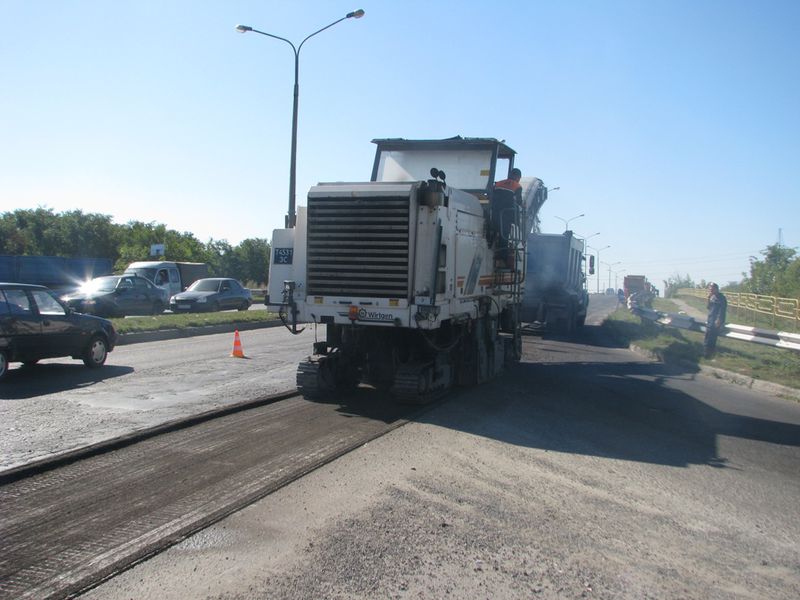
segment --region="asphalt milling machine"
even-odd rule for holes
[[[306,207],[299,207],[295,227],[273,231],[267,305],[276,307],[290,332],[299,333],[306,326],[325,327],[325,340],[313,343],[313,353],[297,367],[297,388],[307,397],[316,399],[355,388],[362,382],[392,393],[400,402],[427,403],[454,386],[483,383],[520,359],[527,234],[533,230],[537,212],[548,196],[542,181],[528,176],[520,181],[522,193],[494,187],[495,180],[510,176],[516,152],[496,138],[454,138],[439,140],[375,139],[377,149],[370,182],[320,183],[309,190]]]

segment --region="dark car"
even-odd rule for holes
[[[0,380],[7,374],[9,362],[21,362],[25,364],[34,364],[41,359],[68,356],[82,360],[87,367],[98,368],[104,364],[108,353],[113,350],[117,341],[117,334],[111,322],[102,318],[76,313],[67,306],[49,289],[41,286],[11,283],[0,283]]]
[[[130,274],[99,277],[93,279],[85,284],[75,292],[62,296],[62,300],[71,308],[78,312],[106,317],[119,317],[129,315],[149,315],[162,313],[165,308],[162,290],[145,278]]]
[[[204,278],[196,281],[185,291],[175,295],[170,300],[170,309],[174,312],[214,311],[233,309],[243,311],[248,310],[252,303],[252,296],[250,290],[243,287],[239,281],[229,278]]]

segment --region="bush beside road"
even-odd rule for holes
[[[663,327],[648,321],[644,322],[624,308],[619,308],[607,318],[603,326],[609,333],[622,342],[639,347],[665,362],[695,365],[699,371],[702,366],[725,370],[758,381],[764,381],[800,390],[800,353],[721,337],[718,341],[716,355],[711,359],[703,358],[703,334],[680,329]],[[653,307],[657,310],[670,313],[680,313],[681,306],[668,300],[655,299]]]
[[[117,318],[111,319],[117,331],[121,335],[135,333],[177,329],[178,330],[227,324],[242,323],[257,323],[269,321],[276,321],[277,314],[266,310],[253,310],[244,312],[232,311],[210,313],[164,314],[154,316],[127,318]]]

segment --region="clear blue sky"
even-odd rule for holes
[[[240,23],[297,41],[355,8],[367,10],[364,19],[344,21],[309,41],[301,52],[298,166],[298,205],[315,182],[369,179],[376,137],[439,138],[457,135],[502,138],[518,152],[517,167],[559,189],[541,212],[544,231],[561,232],[564,220],[585,213],[570,225],[584,237],[599,232],[589,242],[613,268],[647,276],[658,285],[675,272],[722,283],[739,279],[751,256],[777,241],[780,228],[786,246],[800,247],[800,1],[508,1],[362,0],[360,4],[335,0],[258,1],[146,0],[0,0],[0,211],[46,206],[58,212],[74,209],[111,215],[116,222],[153,221],[207,239],[270,238],[287,211],[293,56],[287,44],[255,34],[238,34],[233,28]],[[603,266],[602,289],[608,284],[608,268]]]

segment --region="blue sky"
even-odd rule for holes
[[[540,213],[545,232],[562,232],[566,218],[575,230],[601,251],[601,261],[617,271],[646,275],[658,285],[673,273],[722,282],[739,279],[751,257],[781,236],[787,246],[800,247],[800,1],[481,1],[363,0],[360,4],[333,0],[258,1],[122,0],[0,0],[0,211],[39,207],[110,214],[120,224],[135,219],[194,233],[200,240],[268,237],[282,224],[287,207],[293,71],[293,56],[287,44],[254,34],[238,34],[233,28],[240,23],[297,41],[357,7],[367,11],[363,19],[345,21],[311,39],[301,52],[297,203],[305,205],[305,192],[318,181],[368,180],[374,154],[373,137],[440,138],[458,135],[502,138],[518,152],[517,167],[558,189]],[[601,289],[608,285],[608,266],[602,265]]]

